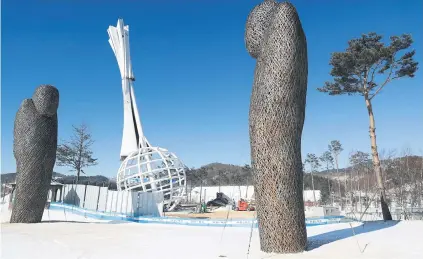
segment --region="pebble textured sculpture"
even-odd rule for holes
[[[57,112],[59,101],[59,92],[55,87],[48,85],[42,85],[36,89],[32,99],[25,99],[22,103],[17,113],[14,126],[14,154],[17,165],[17,174],[15,196],[10,223],[36,223],[41,221],[52,177],[53,168],[56,160],[57,138],[58,123],[57,116]]]
[[[249,120],[252,167],[254,172],[255,192],[258,207],[257,212],[261,250],[265,252],[288,253],[300,252],[305,250],[307,243],[302,185],[303,179],[301,153],[301,138],[305,115],[307,80],[308,73],[306,39],[298,15],[294,6],[288,2],[279,3],[270,0],[260,4],[253,9],[247,18],[245,37],[246,47],[251,56],[257,60],[250,106]]]

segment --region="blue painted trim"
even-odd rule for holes
[[[74,214],[96,219],[112,221],[120,220],[140,223],[163,224],[198,226],[221,227],[225,226],[228,227],[251,227],[253,225],[254,229],[258,227],[257,220],[247,219],[229,219],[228,221],[216,219],[200,219],[190,218],[168,217],[138,216],[133,216],[122,214],[115,214],[106,212],[92,211],[70,205],[54,202],[50,203],[50,209],[55,210],[63,210]],[[313,226],[338,223],[347,219],[343,216],[331,216],[327,217],[306,218],[306,226]]]

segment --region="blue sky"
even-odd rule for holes
[[[96,142],[92,148],[100,164],[85,171],[90,175],[101,174],[114,177],[118,169],[123,117],[121,82],[116,60],[108,43],[107,27],[115,24],[120,16],[130,27],[131,53],[136,80],[135,91],[145,134],[153,145],[164,147],[174,152],[190,167],[197,167],[214,161],[241,165],[250,162],[248,127],[248,112],[255,62],[246,52],[243,39],[246,16],[259,1],[224,0],[132,1],[94,1],[62,0],[58,1],[2,0],[1,151],[1,173],[15,172],[15,163],[12,152],[13,142],[13,120],[21,101],[30,98],[36,86],[47,83],[55,85],[60,90],[59,124],[59,139],[68,139],[73,125],[85,122],[89,127]],[[409,0],[395,1],[298,0],[292,1],[297,8],[307,37],[309,58],[309,77],[306,119],[303,136],[303,155],[310,152],[319,155],[326,150],[329,142],[334,139],[340,140],[345,149],[341,156],[341,167],[347,164],[348,154],[352,149],[369,152],[368,119],[364,102],[361,97],[333,97],[317,92],[316,88],[322,86],[323,82],[330,79],[328,62],[331,52],[344,50],[349,39],[371,31],[387,36],[408,33],[413,35],[417,61],[423,64],[422,1]],[[421,68],[414,79],[403,79],[389,85],[374,101],[379,148],[387,149],[409,147],[417,153],[423,146],[423,73]],[[68,168],[55,167],[55,171],[68,173]]]

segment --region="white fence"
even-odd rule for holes
[[[163,193],[120,191],[116,191],[108,190],[108,187],[102,187],[86,185],[70,185],[63,185],[62,192],[57,191],[56,201],[93,211],[115,214],[123,214],[134,217],[141,216],[163,216]],[[51,191],[49,194],[49,199],[51,199]]]

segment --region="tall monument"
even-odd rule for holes
[[[141,122],[133,88],[134,77],[130,55],[129,40],[129,26],[124,24],[123,19],[119,19],[116,27],[109,26],[108,30],[109,38],[109,42],[117,60],[120,71],[122,82],[122,88],[124,104],[124,117],[122,141],[120,154],[121,162],[132,152],[137,151],[141,147],[149,147],[150,145],[143,133]]]
[[[296,9],[292,4],[285,2],[279,3],[273,0],[267,0],[253,8],[247,19],[245,36],[246,46],[250,55],[257,60],[250,106],[249,122],[250,130],[251,158],[255,181],[255,192],[257,203],[257,212],[261,249],[266,252],[286,253],[301,252],[306,248],[307,240],[302,186],[303,180],[301,149],[301,138],[305,115],[308,67],[306,39]]]
[[[150,144],[144,135],[134,93],[133,84],[135,78],[132,69],[129,44],[129,26],[124,24],[123,20],[119,19],[116,27],[112,26],[108,27],[109,41],[117,60],[120,71],[122,82],[122,88],[124,103],[124,117],[123,132],[120,156],[122,162],[117,175],[117,186],[119,190],[128,190],[163,193],[164,203],[168,210],[173,209],[184,196],[186,183],[185,178],[185,167],[175,154],[161,147],[155,147]]]

